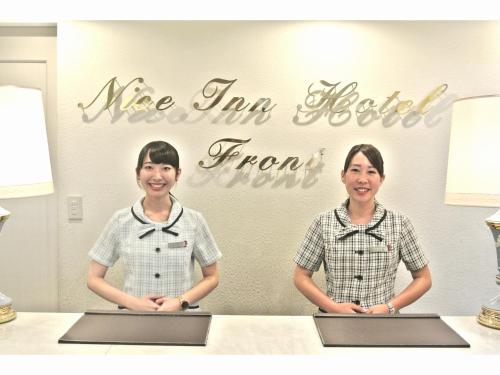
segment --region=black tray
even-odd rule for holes
[[[323,345],[327,347],[448,347],[469,348],[470,344],[461,337],[442,320],[438,314],[398,314],[394,315],[386,314],[367,315],[359,314],[340,314],[318,313],[313,315],[314,320]]]
[[[178,313],[154,312],[110,311],[92,310],[85,313],[57,342],[62,343],[97,344],[161,345],[206,346],[208,335],[212,315],[210,313],[194,312]]]

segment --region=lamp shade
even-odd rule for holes
[[[445,199],[446,204],[473,206],[500,207],[500,96],[483,96],[460,99],[454,102],[452,109],[452,116],[449,151],[447,177]]]
[[[42,94],[39,89],[24,88],[12,86],[0,86],[0,199],[32,196],[49,194],[53,192],[52,176],[46,130]]]

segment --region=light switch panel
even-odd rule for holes
[[[77,220],[82,220],[83,218],[83,204],[82,197],[80,196],[69,196],[67,197],[68,207],[68,218],[70,221]]]

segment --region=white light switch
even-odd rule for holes
[[[68,219],[71,220],[82,220],[83,218],[83,206],[82,197],[80,196],[69,196],[67,197],[68,207]]]

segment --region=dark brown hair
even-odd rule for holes
[[[139,155],[136,168],[136,173],[138,176],[143,164],[145,158],[149,151],[149,156],[152,163],[157,164],[168,164],[175,168],[177,172],[179,169],[179,156],[176,149],[168,143],[163,141],[154,141],[145,145],[140,152]]]
[[[343,171],[346,172],[354,156],[359,152],[363,153],[370,162],[375,169],[376,169],[380,176],[384,177],[384,164],[382,156],[379,150],[374,146],[370,144],[360,144],[352,147],[347,156],[345,162]]]

